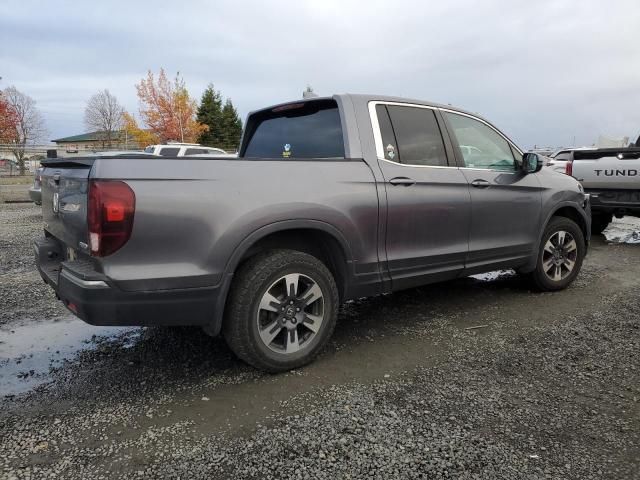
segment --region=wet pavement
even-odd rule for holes
[[[117,344],[123,349],[130,348],[140,336],[142,328],[95,327],[87,324],[73,317],[50,321],[33,321],[25,320],[23,325],[0,326],[0,391],[3,396],[20,394],[52,381],[51,373],[57,369],[64,368],[65,363],[74,360],[80,351],[90,351],[108,343]]]

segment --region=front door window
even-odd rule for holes
[[[509,143],[494,130],[478,120],[466,116],[448,112],[444,112],[452,128],[462,154],[465,167],[505,171],[516,171],[516,163]]]

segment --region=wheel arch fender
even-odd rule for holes
[[[585,209],[574,202],[568,201],[558,203],[549,211],[541,224],[540,231],[531,260],[527,265],[518,270],[524,273],[532,271],[536,268],[540,251],[540,245],[543,239],[544,233],[551,219],[558,216],[568,218],[576,222],[582,231],[585,239],[585,245],[588,246],[590,239],[590,228],[591,220]]]
[[[304,230],[315,230],[328,235],[334,239],[342,251],[346,263],[344,281],[348,284],[353,276],[353,253],[348,241],[341,231],[332,225],[323,221],[307,219],[294,219],[278,221],[263,226],[255,230],[248,235],[237,245],[228,259],[225,267],[220,285],[220,293],[217,300],[212,324],[204,329],[213,336],[220,333],[226,302],[235,271],[250,250],[262,240],[272,235],[289,231]]]
[[[246,236],[234,250],[227,262],[224,272],[225,276],[232,274],[236,269],[248,251],[261,240],[273,234],[296,230],[317,230],[330,235],[340,246],[347,262],[351,266],[353,259],[353,255],[350,246],[345,237],[339,229],[324,221],[307,219],[280,220],[261,227]]]

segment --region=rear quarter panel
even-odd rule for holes
[[[235,249],[254,232],[266,226],[292,220],[323,222],[338,230],[348,245],[353,274],[371,275],[378,261],[377,252],[378,200],[374,178],[369,167],[363,161],[349,160],[341,161],[209,159],[185,159],[112,159],[95,162],[91,177],[103,179],[122,179],[123,175],[136,194],[136,207],[133,231],[129,242],[119,251],[101,260],[104,273],[122,289],[133,290],[184,288],[216,285],[220,283]]]

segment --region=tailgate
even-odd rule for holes
[[[42,175],[42,204],[44,227],[46,231],[69,247],[75,249],[80,248],[80,242],[88,244],[87,211],[87,200],[88,178],[94,159],[80,159],[76,160],[66,159],[42,161],[44,168]]]
[[[572,176],[582,183],[584,189],[621,189],[640,190],[640,149],[601,149],[592,151],[574,152],[574,159],[572,167]]]

